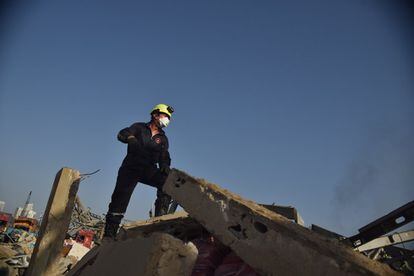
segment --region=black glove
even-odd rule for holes
[[[161,173],[168,176],[170,172],[170,168],[168,167],[161,167],[160,170]]]

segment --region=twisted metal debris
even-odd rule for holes
[[[97,237],[101,237],[105,223],[105,221],[103,217],[92,212],[87,208],[83,205],[78,196],[76,196],[74,209],[73,210],[69,227],[68,234],[73,237],[80,230],[90,230],[95,231]]]

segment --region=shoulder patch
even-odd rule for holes
[[[157,138],[159,137],[155,138],[154,142],[155,140],[155,143],[160,144],[161,142],[161,138]]]

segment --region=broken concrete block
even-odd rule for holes
[[[90,250],[90,249],[79,243],[75,242],[72,246],[67,256],[71,256],[75,258],[77,261],[83,258]]]
[[[63,258],[60,258],[55,266],[55,274],[52,274],[57,276],[59,275],[62,275],[69,271],[72,266],[77,263],[78,259],[72,256],[67,256]]]
[[[90,254],[85,255],[86,260],[82,260],[70,271],[68,275],[109,275],[121,275],[125,276],[134,275],[160,276],[181,275],[191,275],[192,269],[196,260],[198,252],[195,246],[191,243],[186,244],[168,234],[156,233],[147,238],[139,237],[122,241],[106,243],[99,247],[96,251],[91,250]]]
[[[59,260],[63,242],[69,226],[76,195],[80,181],[80,172],[69,168],[62,168],[57,174],[54,181],[37,239],[28,270],[25,274],[29,276],[46,275],[55,275],[56,271],[55,266]]]
[[[304,227],[300,226],[277,214],[251,201],[244,199],[237,195],[201,179],[196,179],[174,168],[170,173],[163,190],[175,200],[195,219],[207,230],[225,245],[230,247],[233,251],[261,275],[400,275],[387,266],[371,260],[336,241],[325,238]]]
[[[179,219],[179,220],[188,218],[189,217],[187,212],[183,211],[179,212],[176,212],[172,214],[168,214],[161,216],[152,217],[146,220],[139,220],[131,222],[126,223],[121,227],[125,230],[128,230],[149,225],[157,225],[165,223],[163,222],[168,222],[170,221]]]

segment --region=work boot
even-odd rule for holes
[[[108,221],[105,226],[105,228],[103,237],[102,241],[115,241],[116,239],[117,234],[119,226],[119,224],[108,223]]]
[[[112,241],[116,240],[117,233],[118,231],[119,225],[123,217],[123,215],[119,214],[108,213],[106,216],[106,221],[103,238],[102,240],[105,241],[113,240]]]
[[[155,217],[165,215],[168,213],[169,206],[171,201],[171,197],[168,195],[159,190],[158,192],[157,190],[157,198],[155,202]]]

